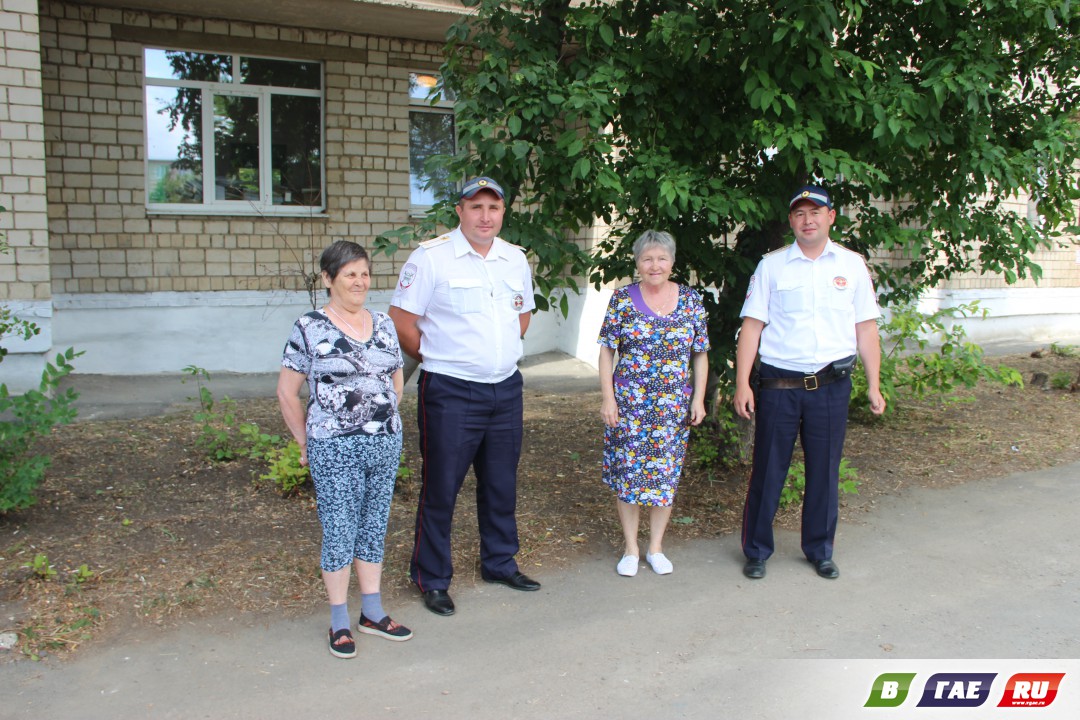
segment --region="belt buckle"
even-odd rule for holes
[[[818,389],[819,385],[818,378],[816,374],[812,374],[808,375],[805,375],[803,379],[804,389],[808,391],[813,391]]]

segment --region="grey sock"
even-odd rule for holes
[[[350,620],[347,603],[343,603],[336,605],[331,604],[331,628],[334,633],[342,629],[348,629],[350,626]]]
[[[369,594],[361,594],[362,606],[362,614],[371,621],[378,623],[386,616],[381,604],[381,593],[371,593]]]

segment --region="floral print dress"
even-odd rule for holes
[[[602,480],[626,503],[651,506],[669,506],[673,502],[685,456],[689,431],[689,412],[692,389],[690,382],[691,353],[709,350],[705,311],[699,293],[680,284],[676,309],[668,316],[657,316],[645,303],[638,284],[619,288],[611,298],[598,340],[601,345],[616,350],[618,358],[614,371],[614,390],[619,413],[618,426],[605,428]]]

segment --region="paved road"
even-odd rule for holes
[[[413,595],[397,602],[392,614],[414,629],[415,639],[402,644],[359,635],[360,656],[351,662],[333,659],[325,649],[325,610],[294,620],[252,618],[200,620],[167,633],[150,633],[134,644],[89,650],[61,665],[24,662],[0,667],[0,718],[286,718],[328,716],[370,718],[776,718],[953,718],[1080,718],[1080,543],[1074,521],[1080,502],[1080,463],[940,490],[913,488],[842,524],[836,541],[840,580],[822,581],[799,555],[797,534],[778,532],[778,551],[761,582],[743,579],[737,537],[669,545],[676,572],[661,578],[644,566],[635,579],[616,576],[613,550],[602,546],[571,569],[533,573],[545,586],[537,593],[519,593],[500,586],[454,586],[458,613],[450,618],[435,617]],[[994,672],[992,691],[982,708],[914,709],[929,677],[940,672]],[[1038,710],[996,710],[1009,676],[1022,672],[1065,672],[1061,687],[1051,706]],[[900,708],[863,708],[875,678],[882,672],[916,672],[911,698]]]

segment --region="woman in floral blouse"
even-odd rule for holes
[[[636,239],[633,247],[639,282],[617,289],[610,301],[600,333],[599,369],[602,397],[601,415],[605,425],[603,481],[616,492],[618,513],[626,543],[616,571],[623,576],[635,576],[639,566],[638,530],[641,506],[649,506],[650,538],[645,560],[657,574],[669,574],[674,567],[662,551],[663,534],[668,524],[685,454],[690,425],[699,425],[705,417],[704,398],[707,378],[709,345],[704,308],[699,293],[670,280],[675,257],[675,244],[670,234],[649,230]]]

